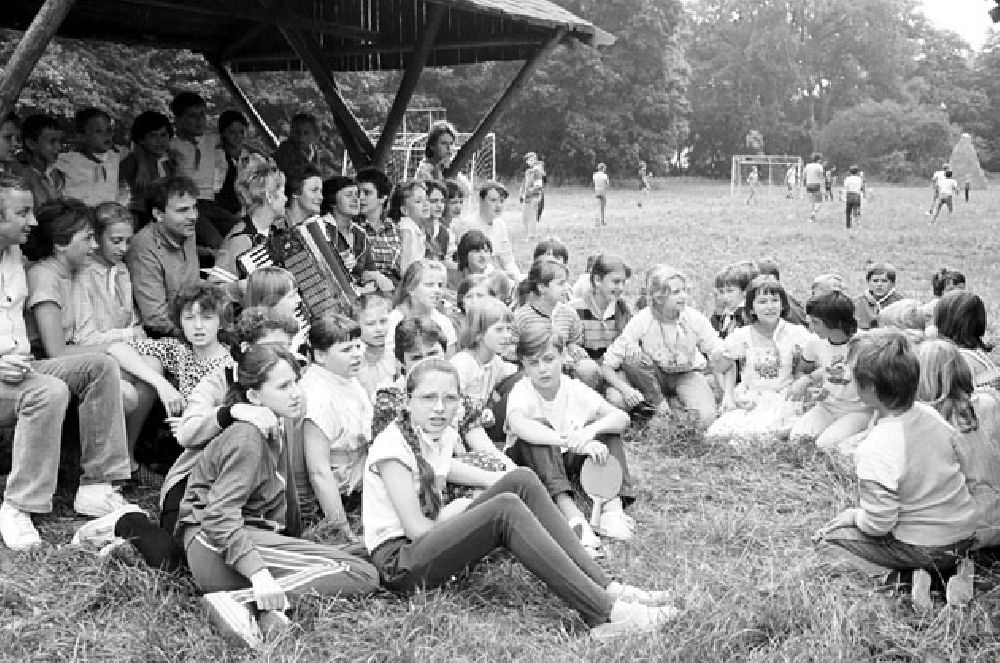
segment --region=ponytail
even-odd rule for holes
[[[431,520],[435,520],[438,516],[442,506],[442,498],[435,485],[436,479],[433,468],[421,452],[419,436],[411,423],[409,411],[404,408],[400,413],[396,423],[404,439],[410,448],[416,460],[420,483],[420,490],[418,496],[423,514]]]

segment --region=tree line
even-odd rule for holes
[[[498,171],[513,176],[522,168],[524,152],[535,151],[545,160],[550,179],[586,179],[603,160],[614,177],[632,177],[641,159],[658,175],[674,172],[727,177],[731,154],[748,152],[747,134],[758,131],[767,153],[806,156],[819,149],[840,169],[858,161],[869,172],[897,181],[930,172],[948,153],[961,132],[972,133],[983,168],[1000,170],[1000,31],[994,30],[978,53],[957,35],[932,26],[917,9],[917,0],[853,0],[849,4],[808,0],[591,0],[554,0],[616,36],[617,44],[600,52],[577,43],[559,47],[496,127]],[[132,118],[147,108],[164,111],[171,95],[181,89],[196,89],[217,109],[234,106],[223,86],[198,54],[100,43],[57,40],[49,47],[20,99],[21,112],[41,110],[69,118],[75,108],[99,104],[119,119],[118,133],[124,141]],[[515,61],[426,69],[410,106],[444,106],[459,130],[471,131],[521,65]],[[269,125],[283,135],[294,112],[314,112],[326,126],[329,158],[338,163],[342,151],[321,94],[305,74],[267,73],[239,78]],[[365,127],[377,128],[384,120],[401,77],[401,72],[336,73],[344,94]],[[5,62],[19,35],[0,32],[0,62]]]

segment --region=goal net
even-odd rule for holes
[[[428,133],[400,133],[394,141],[390,157],[383,169],[393,182],[401,182],[412,178],[420,162],[424,157]],[[496,179],[496,135],[491,132],[485,136],[482,142],[462,171],[469,179],[473,187],[486,180]],[[353,174],[356,170],[346,150],[343,156],[342,174],[347,175]],[[455,153],[471,137],[472,133],[459,133],[453,148]],[[378,133],[370,133],[373,143],[378,141]]]
[[[788,189],[786,184],[790,167],[795,177],[792,188],[792,195],[798,195],[802,178],[804,163],[801,157],[789,155],[734,155],[732,159],[731,172],[731,196],[746,192],[751,175],[756,167],[757,179],[757,184],[761,193],[780,193],[787,196]]]

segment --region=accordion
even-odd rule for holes
[[[236,260],[240,269],[248,275],[265,266],[281,266],[290,272],[296,280],[307,318],[317,317],[329,313],[336,313],[351,317],[358,302],[358,294],[339,253],[330,245],[319,222],[308,221],[285,232],[273,234],[267,241],[241,254]]]

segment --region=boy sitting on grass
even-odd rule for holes
[[[867,330],[877,326],[877,318],[880,311],[884,308],[902,299],[901,295],[896,291],[896,270],[891,264],[882,262],[869,263],[866,269],[866,276],[867,290],[854,300],[856,318],[860,330]]]
[[[857,473],[859,481],[859,505],[841,512],[816,533],[814,539],[839,547],[855,562],[911,574],[913,603],[920,610],[933,607],[930,596],[931,576],[952,571],[970,548],[974,531],[973,504],[955,450],[956,431],[932,407],[915,401],[920,375],[920,363],[908,338],[899,330],[879,329],[853,339],[847,359],[861,400],[877,410],[880,418],[857,448]],[[971,577],[964,573],[953,576],[949,584],[971,583]],[[957,587],[949,587],[948,595],[972,592],[956,592]]]

